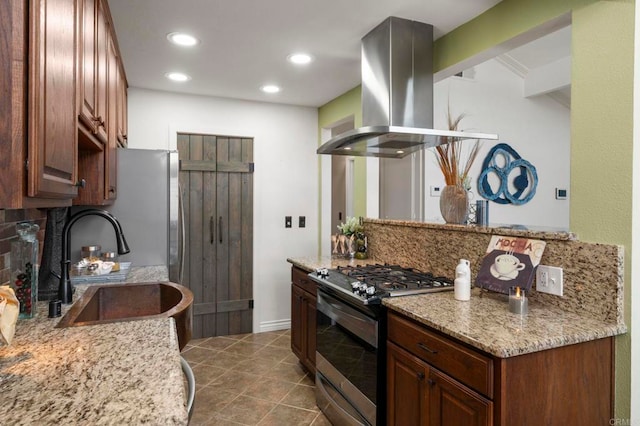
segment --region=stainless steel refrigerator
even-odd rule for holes
[[[171,281],[179,282],[181,273],[179,250],[181,234],[179,216],[179,164],[177,151],[133,149],[117,149],[118,167],[117,198],[113,204],[104,208],[112,213],[122,225],[123,231],[131,250],[129,254],[120,256],[120,261],[131,261],[133,266],[167,265]],[[112,226],[100,217],[88,216],[77,222],[71,231],[71,249],[72,261],[79,260],[81,246],[97,244],[101,246],[103,251],[115,251],[115,238]]]

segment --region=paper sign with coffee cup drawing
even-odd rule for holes
[[[530,290],[535,274],[535,269],[539,263],[546,245],[545,241],[523,238],[500,236],[492,236],[484,258],[481,264],[476,280],[476,286],[502,293],[508,293],[509,287],[518,286],[526,290]]]

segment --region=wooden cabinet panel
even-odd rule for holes
[[[416,426],[428,424],[429,405],[428,390],[426,382],[429,372],[428,365],[416,357],[392,343],[388,341],[387,346],[387,424],[391,425]]]
[[[91,133],[95,132],[97,127],[96,116],[97,91],[96,78],[97,67],[95,54],[97,46],[96,42],[97,20],[97,0],[79,0],[79,37],[80,41],[78,49],[79,58],[78,77],[78,117],[81,125],[86,126]]]
[[[116,190],[117,182],[117,134],[118,121],[117,110],[119,67],[116,49],[113,39],[109,36],[108,51],[108,109],[107,113],[108,137],[105,153],[105,192],[104,196],[106,200],[114,200],[117,194]]]
[[[434,426],[444,425],[451,426],[486,426],[492,424],[493,403],[485,398],[460,384],[448,376],[432,368],[429,372],[428,380],[430,405],[429,416],[429,425]]]
[[[481,393],[491,398],[493,394],[493,363],[492,359],[477,352],[456,343],[451,340],[430,331],[412,322],[395,315],[389,315],[388,333],[389,339],[397,343],[402,347],[436,367]]]
[[[126,147],[128,143],[128,99],[127,90],[128,86],[122,66],[118,66],[118,76],[117,81],[118,85],[117,90],[117,141],[119,146]]]
[[[29,80],[28,137],[28,196],[47,198],[72,198],[76,195],[77,147],[75,88],[76,64],[76,0],[32,0],[30,4]]]
[[[94,119],[96,124],[95,133],[99,141],[103,143],[107,143],[108,133],[107,127],[109,98],[108,100],[108,57],[110,32],[107,23],[108,21],[102,0],[97,0],[97,11],[95,36],[96,40],[95,59],[95,91],[96,95],[95,100],[95,108]]]
[[[299,359],[302,365],[306,367],[315,376],[316,352],[316,335],[317,313],[316,307],[317,299],[317,288],[314,282],[307,277],[307,272],[292,266],[292,284],[291,289],[292,293],[291,306],[291,347],[293,352]]]
[[[302,358],[303,334],[303,307],[305,303],[304,298],[304,292],[299,287],[292,283],[291,288],[291,348],[293,353],[300,359]]]
[[[407,405],[407,400],[419,405],[424,393],[411,378],[410,373],[420,372],[419,365],[428,369],[428,417],[430,425],[493,425],[498,426],[564,424],[596,425],[605,424],[613,417],[614,373],[614,341],[612,337],[505,358],[492,357],[469,348],[459,342],[390,311],[388,317],[389,358],[387,375],[389,420],[391,424],[398,424],[396,410],[393,404]],[[489,393],[475,392],[487,384]],[[424,343],[429,350],[419,347],[417,343]],[[490,372],[494,377],[490,380],[485,377]],[[406,410],[412,409],[410,404]]]

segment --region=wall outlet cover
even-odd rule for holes
[[[538,265],[536,272],[536,291],[555,295],[559,296],[563,296],[563,270],[562,268],[543,265]]]

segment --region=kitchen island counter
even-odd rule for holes
[[[521,316],[509,312],[507,296],[494,293],[482,292],[474,287],[471,300],[467,302],[455,301],[453,291],[400,297],[384,298],[383,303],[388,309],[396,311],[425,325],[492,355],[503,358],[609,337],[625,333],[627,329],[623,322],[597,320],[588,314],[583,315],[562,309],[556,306],[529,300],[529,314]],[[331,268],[341,266],[376,263],[385,263],[370,259],[363,260],[326,257],[299,257],[286,260],[297,267],[310,272],[322,267]]]
[[[186,425],[188,418],[185,406],[185,394],[175,324],[173,318],[121,322],[102,325],[54,328],[61,318],[48,319],[48,302],[38,302],[36,318],[18,321],[15,338],[11,345],[0,347],[0,392],[5,402],[0,409],[2,424],[20,425],[41,424],[143,424]],[[77,285],[74,302],[80,297],[88,285]],[[63,306],[63,315],[71,306]]]
[[[402,297],[386,298],[382,302],[388,309],[393,310],[456,339],[497,357],[505,358],[543,350],[550,349],[622,334],[627,331],[624,324],[600,321],[589,316],[564,311],[557,307],[530,302],[528,314],[524,315],[509,313],[507,296],[495,293],[489,293],[473,288],[470,301],[456,301],[453,292],[445,292]]]

